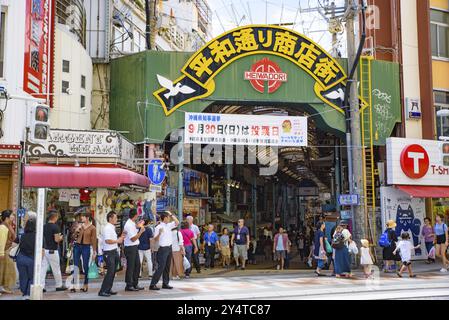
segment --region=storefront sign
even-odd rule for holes
[[[347,220],[352,218],[352,212],[349,210],[344,210],[340,211],[340,216],[342,220]]]
[[[169,197],[171,197],[175,198],[177,195],[177,189],[175,188],[167,187],[166,191],[166,195]]]
[[[324,101],[328,101],[321,94],[334,88],[346,79],[345,72],[335,59],[317,44],[306,37],[292,30],[281,27],[268,25],[249,25],[251,26],[240,27],[225,33],[209,42],[191,57],[181,70],[183,75],[174,81],[168,79],[163,75],[156,75],[161,88],[153,93],[164,109],[166,115],[169,115],[184,104],[209,96],[215,91],[215,85],[214,78],[225,68],[235,60],[249,55],[264,54],[269,54],[282,57],[294,63],[316,80],[315,89],[318,96]],[[247,75],[256,78],[274,77],[267,74],[273,72],[264,68],[263,73]],[[286,78],[282,75],[282,79],[271,80],[272,92]],[[278,68],[273,68],[276,74],[282,74]]]
[[[51,95],[53,84],[53,79],[52,74],[54,59],[54,22],[55,0],[26,0],[25,45],[24,68],[24,79],[23,90],[28,93],[34,94],[34,97],[46,99],[47,103],[51,105]]]
[[[71,190],[64,189],[60,189],[62,190],[59,190],[59,201],[62,202],[69,202],[70,200]]]
[[[348,194],[344,195],[340,195],[339,198],[339,204],[341,205],[345,205],[349,206],[354,205],[358,205],[359,203],[359,195],[355,194]]]
[[[395,185],[413,185],[436,186],[449,186],[449,143],[440,141],[411,139],[393,138],[387,139],[387,178],[388,184]]]
[[[21,145],[14,145],[4,144],[0,144],[0,159],[19,159],[20,157],[20,155]]]
[[[157,205],[157,211],[162,211],[169,210],[171,211],[176,210],[177,206],[177,198],[176,189],[167,187],[165,195],[157,198],[156,207]],[[156,187],[162,187],[160,186],[153,186]]]
[[[112,158],[119,159],[124,163],[131,167],[134,165],[135,153],[135,145],[116,132],[114,131],[99,131],[77,130],[71,130],[51,129],[49,133],[47,140],[37,143],[28,140],[26,144],[26,155],[29,157],[50,158],[55,157]]]
[[[151,184],[149,187],[149,191],[154,192],[162,192],[162,186],[160,185]]]
[[[69,205],[71,207],[79,207],[80,205],[80,193],[78,192],[76,193],[72,193],[70,194]]]
[[[381,201],[381,214],[383,230],[384,231],[386,227],[386,223],[389,219],[395,221],[397,225],[395,229],[397,236],[400,237],[403,232],[409,233],[411,242],[413,242],[413,246],[417,246],[420,242],[420,238],[421,228],[424,224],[425,212],[425,201],[421,198],[412,198],[407,194],[393,187],[380,187]],[[424,241],[421,241],[421,248],[417,249],[412,252],[412,259],[426,259]]]
[[[249,115],[190,113],[185,112],[185,139],[186,143],[199,144],[204,144],[208,143],[226,145],[253,145],[276,146],[307,146],[307,117],[296,117]]]
[[[257,91],[261,93],[265,93],[265,84],[267,84],[267,92],[271,94],[275,92],[280,87],[283,82],[287,82],[287,74],[280,69],[279,65],[272,61],[267,58],[265,58],[252,65],[251,70],[244,73],[244,79],[249,80],[253,88]]]
[[[208,175],[204,173],[195,170],[184,168],[183,182],[184,188],[184,194],[189,197],[201,197],[205,198],[208,197]]]
[[[318,196],[319,194],[319,189],[316,187],[302,187],[298,188],[298,196],[302,196],[304,197],[311,196]]]

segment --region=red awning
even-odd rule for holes
[[[449,198],[449,187],[444,187],[424,186],[397,186],[397,188],[412,196],[412,197],[419,198]]]
[[[134,185],[144,187],[149,187],[149,180],[144,176],[135,172],[121,168],[89,167],[44,166],[25,166],[24,171],[24,187],[37,187],[60,188],[118,188],[124,185]]]

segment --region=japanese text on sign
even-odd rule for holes
[[[254,26],[241,29],[237,31],[228,33],[216,39],[202,50],[196,53],[189,61],[182,71],[198,83],[204,85],[208,83],[214,76],[218,72],[226,65],[236,58],[243,54],[250,52],[265,51],[270,51],[293,61],[310,74],[320,83],[323,88],[331,87],[340,81],[344,77],[344,73],[340,66],[323,50],[307,38],[298,36],[298,35],[288,30],[276,28],[269,28],[265,26]]]
[[[246,115],[216,114],[185,113],[185,143],[202,144],[245,145],[286,146],[307,146],[307,118],[303,117],[261,116]]]

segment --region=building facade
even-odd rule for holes
[[[365,53],[375,57],[399,62],[401,71],[401,86],[402,126],[396,129],[396,136],[404,139],[389,140],[387,149],[380,150],[380,157],[387,166],[386,179],[380,184],[385,186],[380,193],[380,200],[387,199],[406,199],[408,195],[416,200],[404,201],[398,208],[409,206],[409,213],[434,218],[436,214],[442,214],[449,219],[449,192],[445,181],[449,163],[448,135],[449,115],[449,2],[445,0],[390,1],[374,0],[368,2],[378,14],[378,26],[368,30],[368,39]],[[409,173],[407,150],[412,147],[425,156],[420,162],[419,176]],[[392,211],[387,206],[382,206],[383,218],[393,218],[386,213]],[[394,214],[394,219],[401,216],[402,211],[398,209]],[[398,154],[402,149],[404,154]]]
[[[145,0],[108,0],[102,1],[84,0],[84,5],[87,15],[87,49],[94,62],[93,69],[93,85],[91,123],[93,129],[109,129],[110,65],[110,60],[146,50],[146,31]],[[150,39],[152,50],[165,51],[194,51],[203,45],[210,36],[211,27],[210,22],[211,13],[206,0],[173,0],[167,1],[153,0],[149,1],[151,14],[150,19]]]
[[[443,140],[449,139],[449,110],[449,83],[449,2],[442,0],[432,0],[430,3],[430,21],[432,64],[433,86],[435,112],[435,129],[434,134],[436,139]]]

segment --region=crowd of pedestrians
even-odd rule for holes
[[[138,292],[145,289],[138,281],[147,275],[151,282],[148,290],[172,289],[170,279],[190,278],[193,269],[201,274],[200,253],[204,256],[204,270],[215,268],[217,254],[223,268],[230,269],[233,256],[236,269],[245,270],[248,263],[256,263],[255,255],[258,242],[251,234],[243,219],[239,219],[232,232],[227,227],[217,231],[212,224],[200,228],[194,222],[194,218],[190,215],[181,221],[169,211],[158,214],[159,221],[144,220],[135,209],[130,209],[120,235],[116,231],[118,216],[113,210],[107,214],[107,222],[99,237],[90,213],[82,213],[73,233],[72,276],[63,282],[59,247],[64,238],[58,225],[59,215],[57,211],[49,211],[43,231],[41,276],[41,286],[46,293],[46,278],[48,270],[53,274],[56,291],[89,292],[89,283],[99,264],[106,269],[98,295],[102,297],[109,297],[118,293],[113,290],[116,273],[126,266],[124,291]],[[316,265],[315,272],[316,276],[325,276],[325,270],[332,270],[332,276],[339,278],[351,278],[354,259],[356,256],[366,278],[372,277],[375,260],[372,248],[378,244],[371,243],[366,239],[362,239],[359,245],[353,240],[346,221],[339,221],[329,234],[326,230],[326,224],[323,218],[314,227],[309,225],[298,230],[279,228],[275,234],[267,228],[259,242],[263,254],[268,261],[276,261],[276,268],[281,271],[289,267],[292,245],[296,244],[299,260],[312,266]],[[3,293],[12,293],[18,271],[20,289],[24,298],[28,300],[34,279],[36,220],[35,213],[29,212],[25,218],[23,232],[19,237],[16,232],[15,215],[10,209],[1,212],[0,237],[0,285]],[[398,237],[395,220],[387,221],[385,232],[379,237],[379,244],[383,249],[384,272],[395,272],[401,278],[406,270],[411,278],[417,277],[412,270],[412,255],[424,242],[429,264],[441,259],[442,265],[441,272],[447,272],[448,229],[443,216],[437,215],[434,226],[428,217],[420,233],[421,243],[413,246],[408,232],[402,232]],[[83,284],[79,289],[80,275],[83,275]],[[148,268],[145,273],[144,260]],[[395,270],[400,261],[401,267]],[[162,285],[158,286],[161,279]]]

